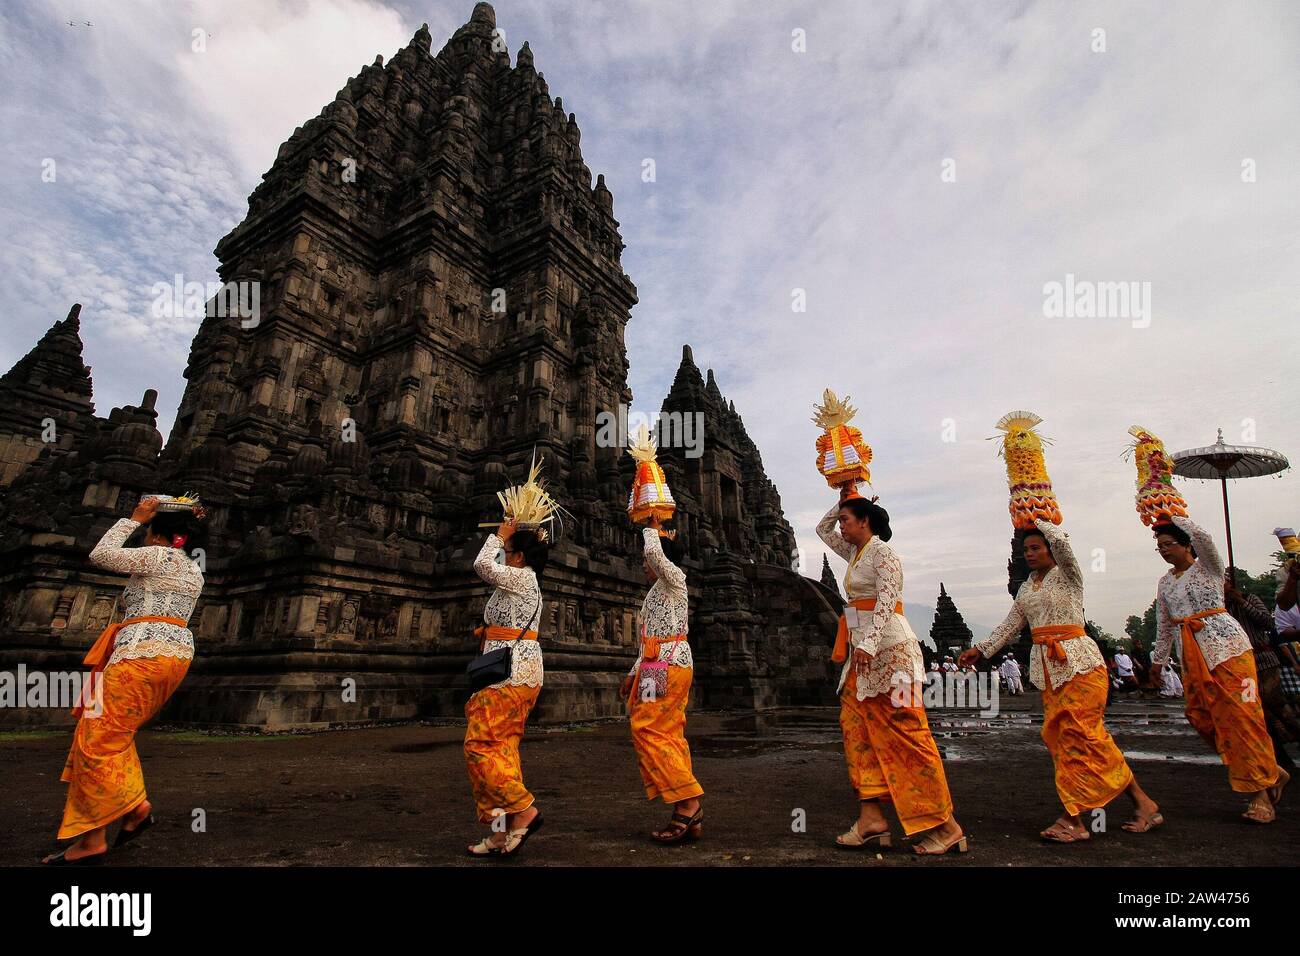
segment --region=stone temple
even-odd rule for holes
[[[425,26],[386,64],[378,57],[289,138],[249,199],[248,215],[215,246],[223,283],[258,283],[260,306],[255,322],[212,305],[192,343],[183,397],[166,443],[156,428],[155,394],[97,418],[75,308],[0,380],[0,669],[72,669],[114,612],[123,579],[91,568],[85,556],[103,531],[147,492],[198,492],[210,509],[205,591],[192,619],[199,655],[164,719],[197,725],[286,729],[458,715],[466,694],[463,675],[488,591],[471,570],[486,522],[501,517],[496,492],[523,478],[534,450],[544,457],[551,490],[575,517],[544,575],[546,687],[538,706],[543,721],[622,714],[616,686],[635,654],[634,615],[644,593],[639,534],[625,513],[634,464],[622,448],[598,440],[597,416],[631,403],[624,335],[637,292],[621,265],[622,242],[609,188],[583,162],[578,125],[536,70],[527,42],[512,62],[498,42],[493,8],[483,3],[435,56]],[[663,409],[704,415],[704,453],[666,447],[661,454],[689,551],[697,707],[753,709],[834,701],[829,649],[841,598],[793,568],[794,536],[741,417],[687,348]]]
[[[927,665],[937,657],[942,663],[943,657],[950,656],[956,660],[962,652],[973,645],[973,634],[941,581],[934,620],[930,632],[930,638],[937,650],[931,651],[922,641],[922,649]]]

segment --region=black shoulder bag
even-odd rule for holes
[[[512,671],[512,645],[508,645],[486,653],[481,653],[473,658],[467,666],[466,672],[469,680],[471,694],[491,685],[510,678]],[[522,637],[540,609],[541,595],[539,585],[539,595],[537,607],[517,636],[516,640]]]

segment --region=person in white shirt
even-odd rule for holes
[[[1055,822],[1039,834],[1045,840],[1064,844],[1091,840],[1091,832],[1080,816],[1083,811],[1101,808],[1124,792],[1134,802],[1135,816],[1121,826],[1127,832],[1144,833],[1165,823],[1157,804],[1143,791],[1103,722],[1109,681],[1106,664],[1095,642],[1085,633],[1082,572],[1064,530],[1058,524],[1039,518],[1034,529],[1021,529],[1016,535],[1031,574],[1019,589],[1007,618],[984,640],[962,654],[963,663],[991,657],[1019,635],[1026,622],[1030,625],[1034,643],[1031,653],[1029,679],[1043,694],[1044,720],[1041,734],[1054,763],[1056,788],[1064,810]]]
[[[1172,660],[1167,659],[1160,672],[1161,676],[1161,684],[1159,693],[1160,697],[1170,698],[1181,697],[1185,691],[1176,669],[1173,667]]]
[[[1162,668],[1178,638],[1184,673],[1186,717],[1199,734],[1216,749],[1227,766],[1231,788],[1250,797],[1243,819],[1262,825],[1276,820],[1276,807],[1291,776],[1278,766],[1258,692],[1245,692],[1242,688],[1259,688],[1252,646],[1243,628],[1226,610],[1224,593],[1225,567],[1210,534],[1186,517],[1175,516],[1153,526],[1159,554],[1172,567],[1159,581],[1157,599],[1157,642],[1152,657],[1152,669]]]
[[[1300,559],[1290,558],[1279,573],[1282,582],[1277,593],[1274,614],[1275,627],[1279,637],[1286,642],[1300,641],[1300,604],[1298,600],[1300,588]]]
[[[1121,648],[1114,656],[1118,679],[1118,686],[1124,689],[1131,689],[1136,688],[1137,684],[1132,658]]]
[[[1022,671],[1018,661],[1014,656],[1010,656],[1008,661],[1016,695],[1024,693],[1024,689],[1022,679]]]
[[[1019,665],[1013,656],[1007,655],[1000,666],[1000,672],[1006,680],[1008,692],[1015,697],[1023,692],[1023,687],[1021,682]]]
[[[693,660],[688,640],[688,595],[686,574],[680,566],[684,557],[684,543],[676,534],[661,533],[659,517],[652,516],[643,532],[644,572],[651,583],[638,616],[639,652],[620,690],[628,704],[631,734],[647,799],[660,798],[674,808],[669,823],[650,837],[663,845],[701,838],[703,814],[701,799],[704,791],[693,774],[690,749],[685,736],[686,712],[693,675]]]
[[[955,847],[961,853],[968,849],[967,839],[955,818],[942,760],[930,730],[923,701],[924,666],[919,641],[902,613],[903,563],[887,542],[892,535],[886,510],[845,485],[840,500],[817,525],[817,533],[832,551],[850,563],[844,582],[849,604],[841,618],[832,660],[843,663],[840,679],[841,722],[850,780],[859,801],[859,816],[847,833],[836,839],[842,847],[889,846],[892,838],[879,803],[891,802],[907,835],[927,831],[911,848],[919,855],[940,855]]]
[[[497,858],[517,852],[531,834],[541,828],[544,819],[522,777],[519,748],[528,716],[540,695],[544,673],[538,634],[543,609],[539,578],[548,561],[549,547],[544,537],[534,530],[518,530],[515,522],[508,519],[486,538],[473,566],[480,578],[494,588],[483,609],[484,625],[475,632],[482,640],[480,654],[507,647],[511,648],[511,671],[508,678],[474,692],[465,705],[467,722],[463,748],[479,822],[492,825],[498,816],[506,815],[506,828],[467,848],[471,856]],[[499,550],[505,551],[505,564],[495,563]]]
[[[134,738],[138,729],[159,712],[184,679],[194,655],[194,638],[188,623],[205,581],[199,565],[185,549],[201,545],[203,510],[196,502],[188,509],[159,511],[161,499],[147,495],[135,508],[130,519],[120,519],[109,528],[88,556],[92,565],[130,576],[123,591],[124,619],[105,628],[84,659],[95,668],[75,712],[80,717],[60,780],[69,784],[59,838],[78,840],[41,861],[52,866],[88,866],[102,864],[108,852],[106,828],[117,820],[122,824],[113,846],[117,848],[141,835],[155,823]],[[128,537],[141,526],[146,527],[143,547],[125,547]]]

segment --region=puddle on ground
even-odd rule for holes
[[[1204,765],[1221,765],[1222,762],[1218,756],[1213,754],[1180,754],[1176,755],[1154,752],[1128,750],[1124,749],[1124,757],[1130,761],[1168,761],[1180,763]]]
[[[770,756],[780,759],[789,751],[838,752],[843,748],[837,713],[828,709],[821,712],[773,712],[722,716],[720,729],[689,737],[692,748],[713,756]],[[929,715],[931,730],[946,761],[978,761],[1005,755],[1007,748],[1040,747],[1041,713],[1014,711],[983,717],[976,711],[963,712],[932,710]],[[1166,713],[1128,714],[1107,714],[1106,725],[1130,741],[1135,737],[1149,739],[1149,745],[1162,746],[1161,741],[1195,736],[1180,710]],[[1125,751],[1127,755],[1140,760],[1172,760],[1185,763],[1214,764],[1219,760],[1215,755],[1166,754],[1156,751]]]
[[[687,733],[692,749],[710,757],[765,757],[780,761],[798,758],[799,753],[841,753],[843,744],[836,708],[737,714],[701,713],[704,733]],[[930,727],[945,761],[974,762],[1007,756],[1008,751],[1041,746],[1042,714],[1020,710],[982,717],[977,711],[953,711],[938,709],[929,712]],[[1168,741],[1195,736],[1181,711],[1171,710],[1167,713],[1107,714],[1107,728],[1122,734],[1121,746],[1137,737],[1146,741],[1148,746],[1160,748]],[[529,748],[567,738],[579,731],[603,733],[606,725],[593,723],[555,727],[529,728],[525,743]],[[1167,760],[1184,763],[1213,765],[1220,762],[1214,754],[1168,754],[1155,750],[1125,750],[1126,757],[1144,761]],[[416,754],[463,746],[460,739],[408,742],[387,748],[389,753]]]

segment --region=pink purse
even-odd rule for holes
[[[639,694],[642,701],[654,701],[666,697],[668,692],[668,676],[669,660],[660,660],[648,661],[642,660],[639,666],[637,683],[633,694]],[[675,651],[675,647],[681,641],[672,641],[671,645]],[[643,642],[645,637],[643,628]],[[669,659],[673,656],[670,652]]]

